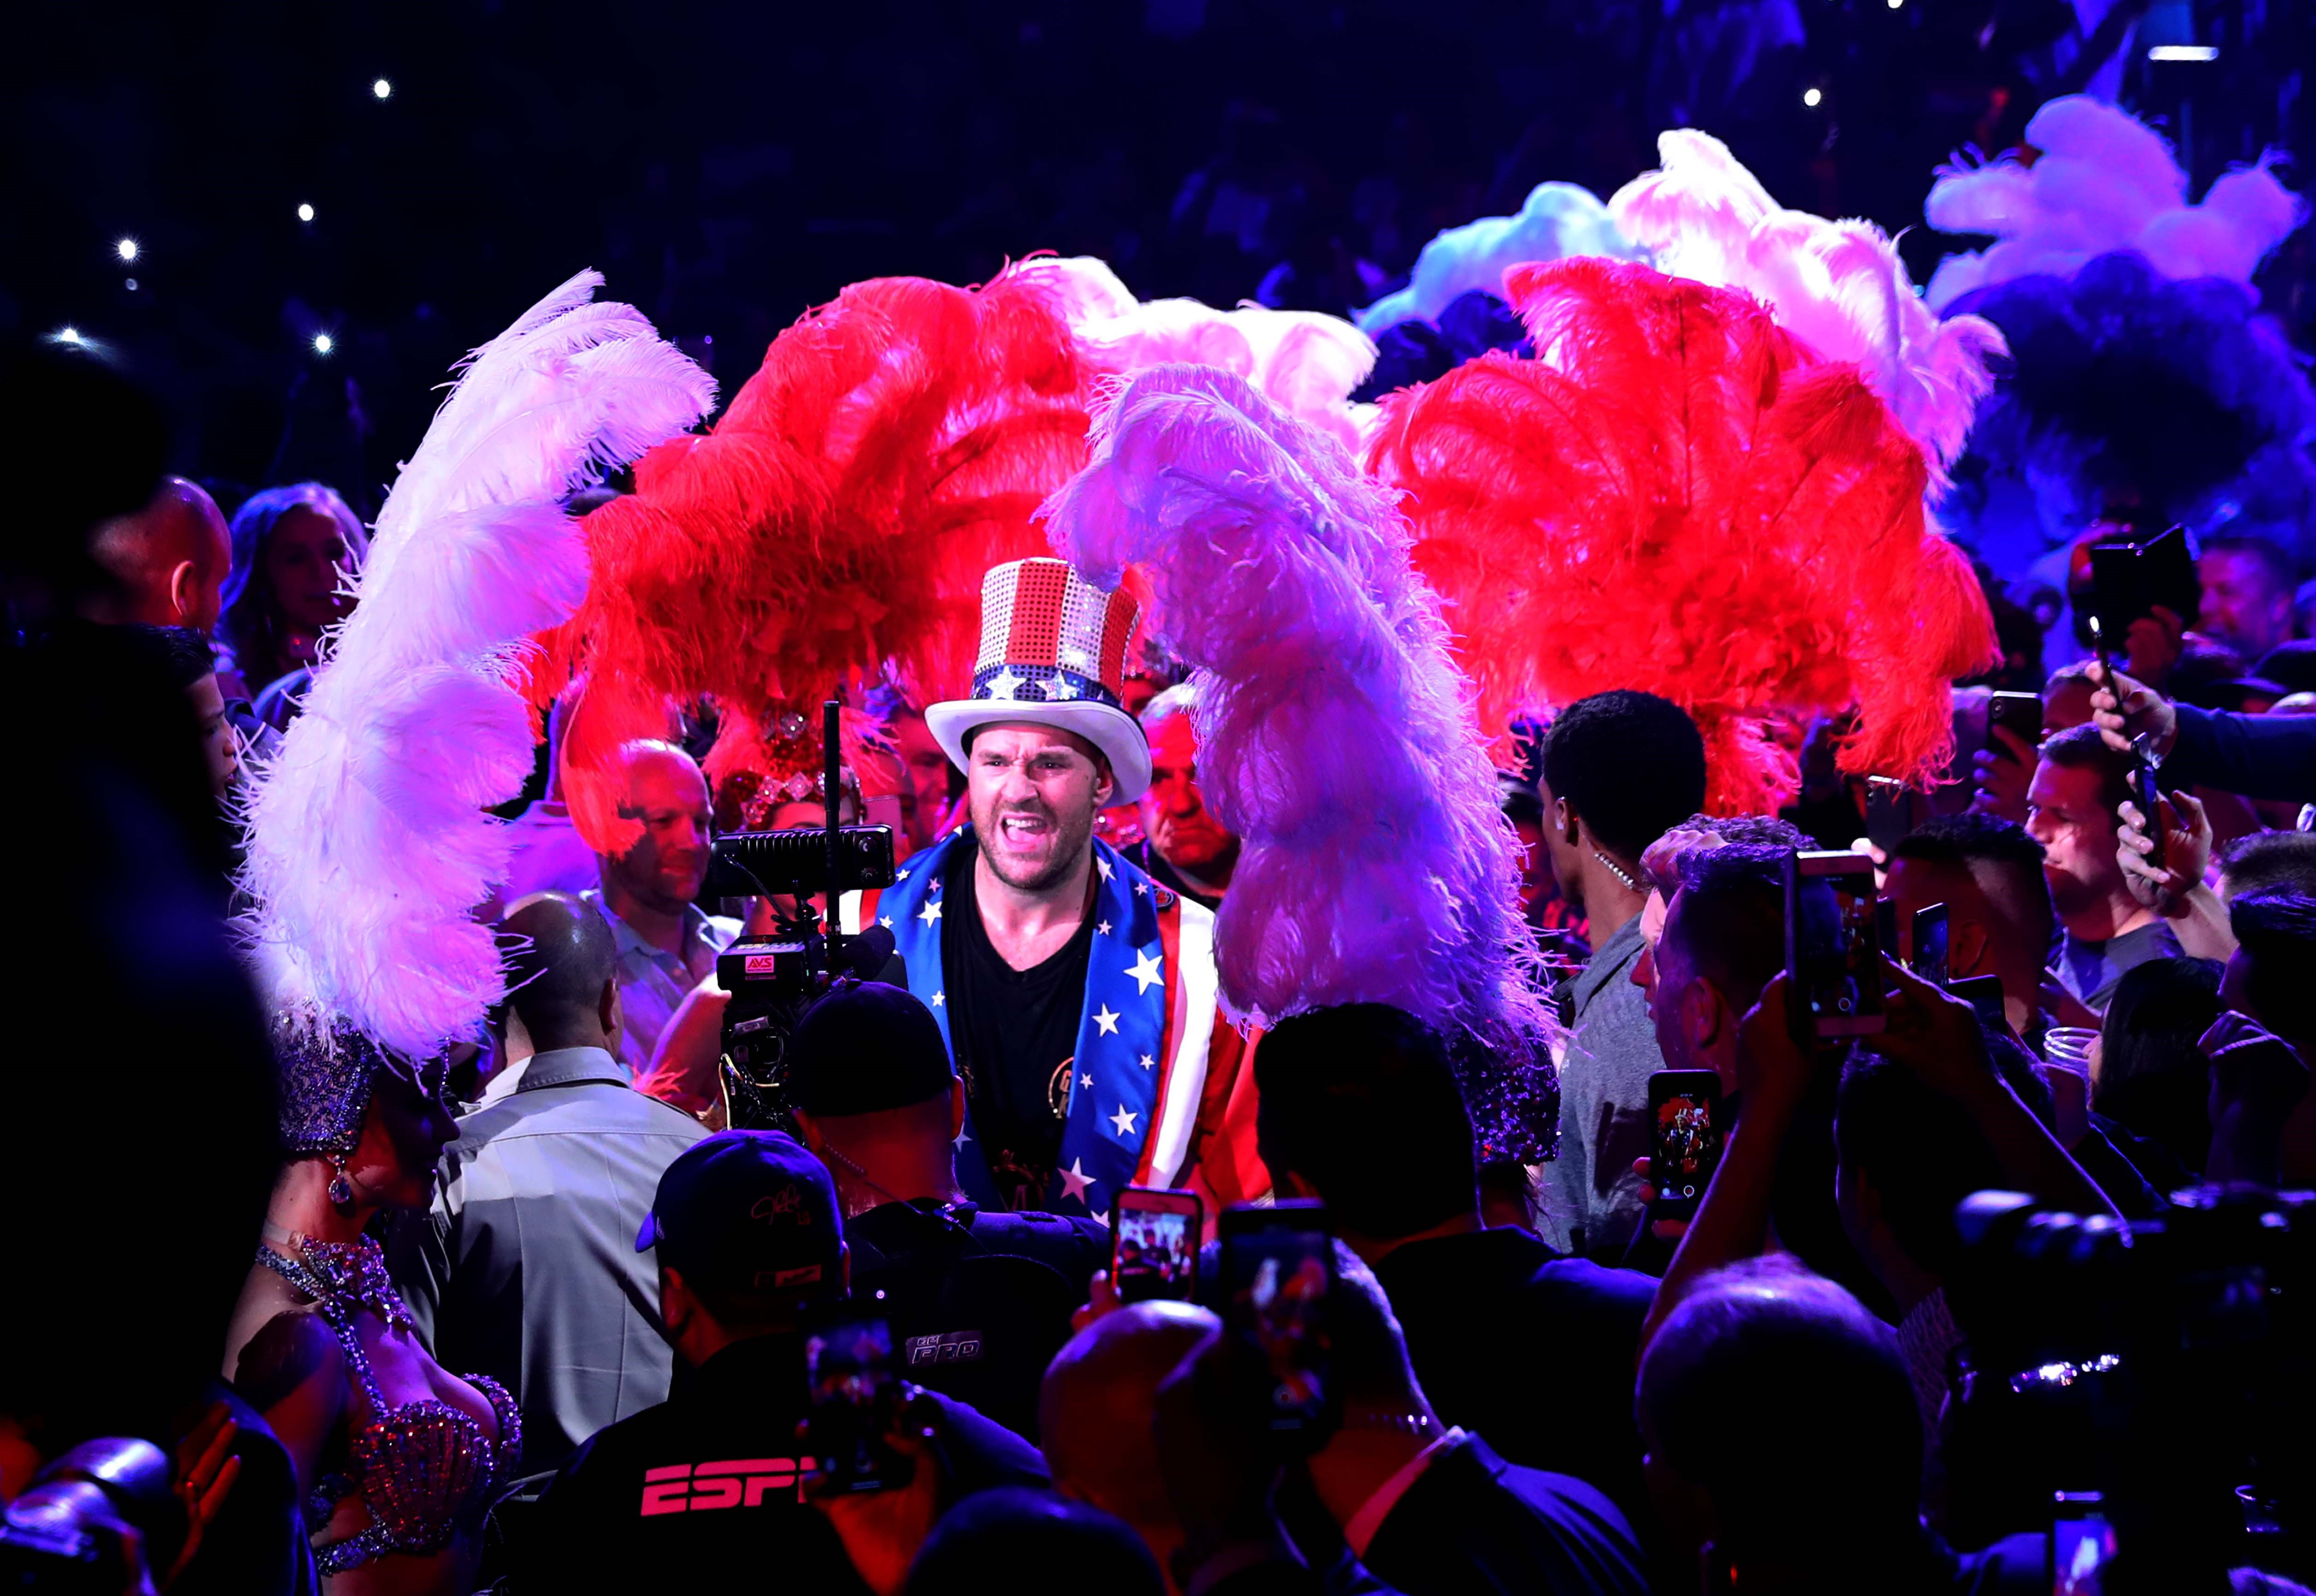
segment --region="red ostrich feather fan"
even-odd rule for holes
[[[1992,657],[1992,622],[1966,560],[1924,522],[1925,459],[1854,365],[1826,361],[1781,329],[1751,297],[1604,259],[1572,259],[1510,269],[1506,286],[1540,353],[1531,360],[1495,352],[1385,399],[1369,468],[1406,493],[1419,568],[1443,598],[1487,727],[1505,727],[1516,714],[1617,687],[1649,691],[1683,705],[1699,723],[1710,761],[1709,807],[1725,813],[1774,809],[1798,784],[1793,759],[1764,735],[1768,713],[1859,711],[1839,753],[1844,771],[1928,780],[1951,751],[1949,681]]]
[[[588,683],[563,745],[564,789],[580,834],[600,851],[619,851],[639,834],[608,780],[619,746],[631,738],[665,736],[669,700],[712,696],[723,719],[709,775],[762,769],[765,732],[794,708],[817,725],[819,700],[890,659],[913,690],[929,699],[961,695],[969,686],[984,574],[994,563],[1050,551],[1030,513],[1084,462],[1091,382],[1049,287],[1010,272],[979,290],[903,277],[856,283],[781,334],[711,432],[672,440],[637,462],[635,491],[586,518],[592,581],[582,611],[548,646],[532,690],[542,700],[583,670]]]

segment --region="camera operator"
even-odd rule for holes
[[[963,1196],[955,1175],[955,1141],[964,1122],[964,1095],[931,1012],[904,988],[846,981],[804,1013],[787,1046],[790,1100],[802,1140],[828,1169],[845,1215],[854,1294],[886,1301],[912,1377],[1035,1439],[1039,1383],[1050,1359],[1069,1337],[1071,1315],[1108,1253],[1108,1230],[1092,1217],[983,1211]]]
[[[822,1511],[802,1489],[811,1467],[797,1440],[808,1408],[803,1321],[813,1308],[845,1297],[848,1254],[833,1189],[824,1169],[796,1141],[777,1132],[725,1131],[695,1145],[667,1168],[636,1249],[656,1253],[661,1320],[681,1368],[669,1401],[603,1429],[571,1457],[542,1499],[534,1555],[517,1589],[553,1595],[667,1589],[742,1590],[763,1583],[775,1566],[783,1589],[840,1592],[889,1588],[850,1556],[904,1566],[915,1544],[862,1545],[860,1516],[883,1511],[928,1524],[941,1501],[992,1485],[1047,1484],[1042,1462],[1029,1446],[966,1406],[930,1393],[908,1406],[910,1421],[930,1423],[935,1446],[919,1450],[918,1482],[865,1509],[860,1497]],[[689,1511],[692,1491],[720,1511]],[[746,1492],[733,1502],[729,1481],[747,1477]]]
[[[1323,1199],[1344,1244],[1369,1265],[1390,1297],[1417,1374],[1443,1420],[1474,1429],[1512,1462],[1581,1477],[1634,1515],[1646,1511],[1626,1385],[1654,1282],[1646,1275],[1561,1256],[1527,1229],[1483,1227],[1477,1195],[1472,1122],[1441,1039],[1401,1011],[1379,1004],[1352,1004],[1292,1016],[1269,1031],[1256,1056],[1261,1152],[1283,1194]]]

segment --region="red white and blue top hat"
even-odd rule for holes
[[[982,630],[970,700],[936,702],[924,712],[928,729],[959,769],[968,768],[968,744],[974,731],[992,724],[1025,722],[1054,727],[1085,738],[1106,756],[1117,785],[1110,804],[1130,803],[1147,789],[1151,767],[1147,743],[1139,724],[1121,708],[1124,664],[1137,611],[1126,593],[1102,591],[1082,581],[1067,561],[1039,557],[998,566],[986,573],[982,597]]]

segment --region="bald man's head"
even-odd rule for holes
[[[696,899],[704,882],[714,834],[707,782],[697,762],[678,745],[657,740],[636,740],[619,749],[620,814],[641,823],[642,835],[624,854],[599,859],[605,889],[615,913],[626,915],[630,903],[661,914],[678,914]]]
[[[1188,1303],[1162,1300],[1131,1305],[1105,1315],[1074,1337],[1054,1359],[1044,1378],[1038,1412],[1043,1449],[1056,1489],[1119,1516],[1143,1534],[1162,1563],[1181,1535],[1158,1467],[1153,1427],[1156,1389],[1184,1357],[1221,1327],[1216,1315]]]
[[[548,891],[520,899],[509,911],[501,927],[512,945],[510,957],[511,1005],[538,1052],[572,1047],[608,1047],[618,1031],[617,943],[606,920],[595,908],[569,894]]]
[[[144,509],[103,523],[92,537],[92,556],[113,583],[113,591],[83,608],[87,619],[106,623],[187,628],[207,635],[214,632],[219,614],[221,588],[231,565],[231,535],[217,504],[203,488],[182,477],[169,477]]]

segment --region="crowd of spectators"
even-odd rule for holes
[[[846,979],[803,1014],[785,1053],[795,1133],[733,1127],[685,1048],[716,1031],[716,958],[741,927],[701,901],[716,825],[710,786],[677,728],[625,751],[626,803],[643,836],[616,857],[577,851],[545,773],[521,820],[525,890],[490,905],[513,976],[487,1050],[380,1092],[351,1158],[277,1160],[263,1106],[270,1053],[221,931],[242,752],[263,758],[290,720],[364,541],[342,498],[316,483],[265,491],[227,516],[154,461],[88,470],[27,512],[4,681],[28,727],[75,711],[8,789],[31,902],[52,912],[11,976],[34,1057],[0,1163],[34,1229],[0,1361],[0,1568],[107,1570],[74,1589],[269,1592],[955,1591],[1042,1577],[1132,1592],[2027,1592],[2108,1559],[2116,1590],[2289,1590],[2316,1569],[2306,1496],[2307,1208],[2275,1195],[2316,1185],[2316,721],[2264,686],[2203,708],[2166,674],[2201,648],[2265,649],[2246,682],[2300,667],[2285,567],[2243,544],[2205,553],[2210,638],[2172,626],[2151,681],[2096,661],[2052,676],[2039,745],[1988,727],[1983,690],[1959,690],[1955,778],[1877,842],[1875,794],[1838,780],[1784,817],[1703,816],[1706,751],[1688,715],[1661,697],[1612,691],[1560,709],[1504,789],[1559,1018],[1557,1156],[1510,1171],[1482,1164],[1452,1039],[1379,1004],[1327,1007],[1280,1020],[1252,1049],[1259,1150],[1273,1201],[1325,1214],[1319,1422],[1280,1439],[1278,1347],[1251,1338],[1215,1213],[1188,1298],[1121,1302],[1106,1216],[984,1209],[959,1188],[968,1089],[930,1008],[902,986]],[[1866,967],[1883,1023],[1829,1037],[1800,1010],[1786,940],[1793,854],[1853,847],[1871,858],[1895,934]],[[1156,777],[1136,811],[1105,818],[1173,892],[1225,904],[1240,846],[1200,795],[1188,689],[1152,681],[1141,712]],[[319,1325],[294,1269],[249,1270],[260,1228],[384,1248],[365,1341]],[[847,1467],[819,1424],[839,1314],[881,1323],[898,1385]],[[1699,1199],[1677,1205],[1658,1189],[1656,1083],[1668,1069],[1716,1083],[1718,1160]],[[427,1425],[490,1436],[498,1465],[415,1502],[342,1489]],[[941,834],[965,787],[898,739],[904,849]],[[1945,952],[1932,967],[1912,929],[1942,907]],[[386,1553],[350,1565],[332,1547],[382,1534]],[[79,873],[49,839],[95,833]],[[65,381],[33,355],[11,383]]]

